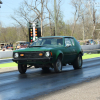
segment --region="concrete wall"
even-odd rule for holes
[[[84,52],[85,49],[86,50],[87,50],[100,49],[100,45],[81,45],[81,46]],[[0,51],[0,59],[3,58],[5,58],[12,57],[13,51]]]
[[[13,51],[0,51],[0,59],[3,58],[8,58],[12,57]]]
[[[96,49],[100,49],[100,45],[81,45],[81,46],[84,52],[84,50],[91,50]]]

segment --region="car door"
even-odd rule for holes
[[[72,45],[70,40],[67,36],[64,40],[64,46],[65,44],[64,50],[63,54],[64,52],[64,61],[65,63],[69,63],[70,62],[72,58],[71,57],[72,55],[72,51],[70,49]]]
[[[75,42],[73,38],[69,38],[71,42],[72,46],[70,47],[71,55],[71,62],[72,62],[76,59],[77,55],[77,51],[75,46]]]

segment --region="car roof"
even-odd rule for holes
[[[44,37],[40,37],[43,38],[52,38],[57,37],[62,38],[69,37],[74,38],[71,36],[46,36]]]

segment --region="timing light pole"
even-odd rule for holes
[[[57,36],[57,26],[56,15],[56,0],[54,0],[54,7],[55,19],[55,36]]]

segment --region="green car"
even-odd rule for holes
[[[82,68],[82,59],[83,51],[80,45],[77,40],[73,37],[65,36],[49,36],[47,37],[41,37],[39,38],[31,44],[28,48],[16,50],[13,53],[13,61],[17,63],[18,65],[18,69],[21,74],[24,74],[26,72],[27,68],[31,68],[29,67],[34,66],[36,68],[42,68],[42,70],[48,70],[50,68],[54,68],[54,71],[57,72],[61,72],[62,70],[62,66],[66,66],[66,64],[74,65],[73,66],[74,69],[78,69]]]

